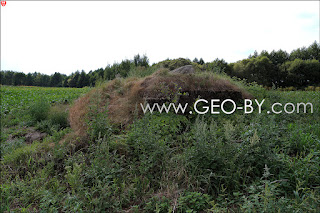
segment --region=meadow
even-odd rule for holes
[[[184,115],[171,113],[167,114],[154,113],[135,118],[133,122],[125,128],[112,124],[106,113],[102,113],[99,107],[101,95],[107,90],[109,82],[96,87],[89,105],[89,118],[83,120],[87,127],[86,137],[70,128],[68,110],[75,105],[74,100],[93,89],[25,87],[1,86],[1,212],[320,212],[320,91],[289,91],[267,90],[256,84],[223,77],[249,92],[256,98],[266,100],[261,113],[244,114],[242,110],[230,115]],[[311,102],[314,108],[313,113],[268,114],[269,106],[275,102],[286,103]],[[46,134],[43,138],[28,142],[27,137],[30,132]],[[115,91],[119,94],[123,94],[124,88],[119,82]],[[116,79],[110,83],[117,85]]]

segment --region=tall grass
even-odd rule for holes
[[[45,99],[43,98],[38,101],[37,101],[30,106],[29,111],[30,114],[32,119],[36,122],[44,120],[46,120],[48,116],[50,108],[50,103]]]

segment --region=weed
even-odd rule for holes
[[[55,105],[51,107],[49,112],[48,115],[48,119],[50,120],[53,125],[59,125],[60,128],[65,128],[69,126],[68,117],[68,110],[66,105],[61,104],[59,105]]]
[[[200,212],[205,210],[209,208],[210,204],[211,198],[209,195],[200,193],[198,192],[185,192],[184,195],[179,197],[178,202],[177,212]]]
[[[29,111],[30,114],[33,120],[37,122],[42,121],[47,119],[49,113],[50,105],[46,100],[42,98],[43,99],[41,99],[30,106]]]

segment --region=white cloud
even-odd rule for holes
[[[272,1],[252,2],[236,2],[232,1],[224,2],[211,1],[197,2],[193,1],[183,2],[156,1],[152,2],[120,2],[98,1],[64,2],[60,1],[38,2],[18,2],[8,1],[6,6],[1,8],[1,69],[22,71],[27,73],[36,71],[50,74],[56,71],[67,74],[82,69],[86,71],[93,70],[123,59],[131,59],[136,53],[147,54],[152,63],[169,58],[187,57],[191,59],[203,57],[204,61],[211,61],[218,57],[232,62],[245,58],[254,50],[264,50],[283,49],[289,52],[301,46],[308,46],[315,40],[319,41],[319,2],[276,2]]]

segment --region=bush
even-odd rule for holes
[[[40,99],[40,100],[35,102],[35,103],[30,106],[29,110],[29,114],[30,114],[32,119],[37,122],[39,121],[46,120],[48,116],[50,108],[50,104],[44,99]]]
[[[180,67],[187,65],[191,65],[192,63],[189,59],[179,58],[177,59],[168,59],[164,61],[158,63],[159,66],[164,68],[168,68],[169,70],[173,70]]]

